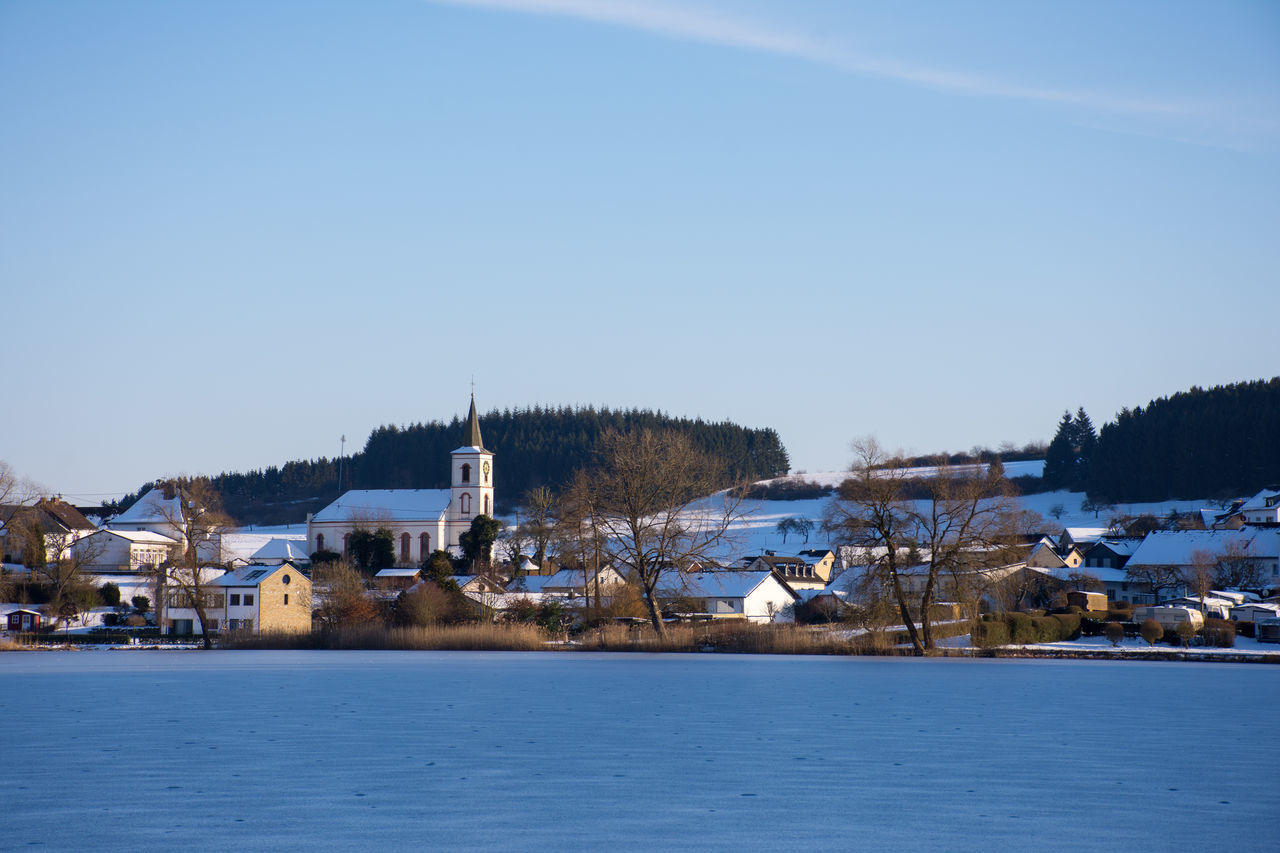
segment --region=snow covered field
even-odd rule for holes
[[[1280,667],[1130,662],[930,660],[729,656],[347,652],[34,652],[0,654],[0,753],[5,759],[2,849],[222,849],[707,850],[1056,850],[1278,849],[1272,825],[1280,804],[1274,769],[1280,756]]]

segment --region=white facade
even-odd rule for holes
[[[327,550],[349,555],[348,541],[353,530],[387,528],[392,532],[395,544],[396,564],[400,566],[418,566],[435,550],[457,551],[461,534],[468,531],[476,515],[494,515],[493,454],[483,446],[473,397],[468,415],[467,444],[451,452],[451,484],[450,489],[352,490],[307,520],[307,553]]]
[[[171,538],[148,530],[100,530],[78,540],[72,544],[72,552],[78,557],[84,557],[86,568],[96,571],[138,572],[145,566],[158,566],[170,558],[178,546],[178,542]]]

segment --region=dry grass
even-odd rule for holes
[[[524,651],[543,650],[549,637],[537,626],[524,624],[479,623],[422,627],[399,627],[363,626],[335,631],[304,634],[275,633],[224,638],[218,647],[232,649],[262,649],[443,650]]]
[[[726,620],[718,623],[668,626],[664,637],[659,638],[649,625],[636,628],[612,625],[602,627],[579,637],[574,649],[586,651],[680,652],[723,652],[757,654],[852,654],[860,651],[856,644],[828,632],[811,630],[802,626],[762,624]]]
[[[14,651],[29,650],[33,647],[11,641],[7,639],[0,639],[0,652],[5,651]]]

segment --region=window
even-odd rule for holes
[[[469,515],[471,511],[471,498],[470,494],[465,493],[460,496],[460,512],[464,515]]]
[[[486,494],[483,499],[483,512],[487,515],[491,514],[490,511],[490,496]]]
[[[350,558],[350,534],[348,533],[343,535],[343,554],[345,558]]]
[[[283,604],[287,606],[289,603],[289,597],[288,593],[285,593],[283,597]]]
[[[237,630],[240,626],[240,620],[236,619],[229,619],[229,628],[232,630]]]
[[[409,533],[406,532],[401,535],[401,561],[406,563],[410,562],[410,558],[411,538]]]
[[[243,602],[245,606],[252,606],[254,603],[254,595],[250,594],[243,594]]]
[[[430,552],[430,536],[426,533],[422,533],[420,536],[420,560],[426,560]]]
[[[216,619],[210,619],[208,627],[210,631],[215,631],[219,630],[219,621]]]
[[[229,594],[229,604],[232,606],[240,606],[240,594]]]
[[[324,539],[324,535],[320,532],[316,537],[316,551],[323,551],[325,546]]]
[[[469,463],[464,463],[461,467],[461,482],[466,483],[471,482],[471,467]]]

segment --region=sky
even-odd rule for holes
[[[849,0],[374,0],[362,2],[0,1],[0,356],[6,377],[0,455],[17,472],[84,504],[115,496],[162,476],[242,471],[361,447],[372,428],[463,416],[473,382],[480,410],[546,405],[639,407],[778,430],[796,470],[843,469],[858,436],[917,453],[1049,440],[1063,410],[1084,406],[1098,426],[1122,409],[1186,389],[1280,374],[1280,5],[1270,2],[856,2]]]

